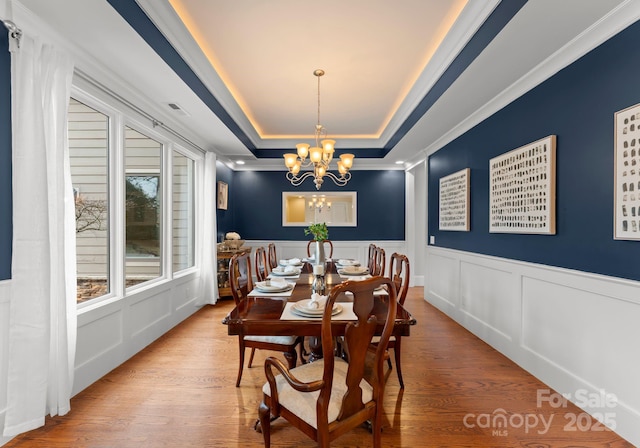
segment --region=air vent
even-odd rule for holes
[[[166,103],[169,108],[174,112],[181,115],[186,116],[190,116],[190,114],[183,109],[178,103]]]

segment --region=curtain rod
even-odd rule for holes
[[[111,89],[76,67],[75,72],[78,76],[104,92],[151,121],[153,127],[159,127],[204,153],[208,152],[189,139],[158,120],[153,116],[117,93]]]
[[[0,17],[0,19],[9,33],[9,36],[17,40],[19,46],[19,41],[22,34],[22,32],[13,21],[6,19],[1,19]]]

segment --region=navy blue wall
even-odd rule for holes
[[[640,21],[580,59],[443,148],[429,158],[429,235],[436,236],[436,245],[445,247],[632,279],[640,281],[640,242],[613,240],[614,158],[614,113],[640,102]],[[489,234],[489,159],[551,134],[557,135],[556,235]],[[441,177],[467,167],[471,168],[471,232],[438,231],[438,185]]]
[[[218,212],[218,232],[237,231],[243,239],[278,240],[307,240],[302,227],[282,227],[282,191],[317,191],[312,181],[308,180],[300,187],[293,187],[286,178],[284,171],[238,171],[232,173],[232,180],[229,184],[229,208],[232,215],[232,222],[219,220],[222,213]],[[405,240],[405,171],[352,171],[352,178],[346,187],[336,187],[330,180],[326,180],[319,193],[331,191],[356,191],[358,203],[357,227],[329,227],[330,240]],[[222,175],[219,168],[218,175]]]
[[[227,210],[216,209],[217,229],[217,241],[220,242],[224,239],[224,233],[232,231],[236,231],[233,220],[233,213],[232,202],[229,197],[228,206]],[[217,181],[222,181],[228,184],[229,193],[233,191],[233,171],[225,165],[221,163],[217,163],[216,168],[216,173]]]
[[[12,231],[12,208],[11,165],[12,158],[11,129],[11,108],[10,55],[8,51],[8,36],[2,26],[0,34],[0,281],[11,277]]]

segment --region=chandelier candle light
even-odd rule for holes
[[[345,186],[351,177],[350,170],[353,165],[353,160],[355,156],[352,154],[341,154],[340,159],[337,164],[339,176],[329,171],[330,164],[333,158],[335,140],[323,139],[327,134],[326,129],[320,123],[320,77],[325,74],[324,70],[318,69],[312,73],[318,78],[318,109],[317,114],[318,118],[315,130],[315,146],[313,147],[306,143],[300,143],[296,145],[297,150],[297,154],[290,153],[284,154],[285,165],[288,169],[287,177],[294,186],[298,186],[309,177],[313,177],[316,189],[320,189],[323,182],[323,177],[328,176],[337,186]],[[301,168],[306,168],[311,166],[312,170],[306,171],[300,174]]]

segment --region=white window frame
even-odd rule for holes
[[[105,295],[88,300],[77,305],[78,310],[83,312],[108,304],[198,271],[202,248],[196,243],[202,239],[201,221],[203,176],[204,172],[204,153],[197,149],[189,147],[177,141],[177,137],[168,132],[154,126],[146,118],[131,110],[115,98],[94,86],[81,80],[78,85],[73,84],[71,97],[107,116],[109,125],[108,173],[109,185],[109,292]],[[162,269],[160,275],[156,278],[129,288],[125,288],[126,268],[125,233],[125,181],[127,173],[125,169],[125,126],[127,126],[161,143],[161,165],[162,227],[160,244]],[[194,266],[173,273],[173,255],[173,246],[172,209],[170,201],[173,197],[172,162],[174,151],[194,161],[195,165],[193,182],[194,208],[193,224],[194,228]]]

